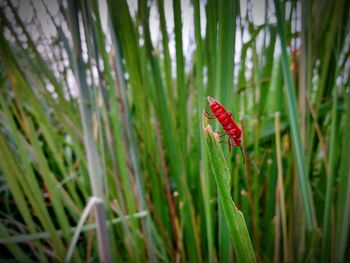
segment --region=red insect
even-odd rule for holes
[[[228,135],[228,140],[229,150],[231,153],[231,146],[237,146],[241,148],[242,150],[241,143],[241,138],[242,132],[241,130],[232,118],[232,113],[227,111],[218,101],[210,97],[207,97],[208,101],[209,101],[210,107],[214,115],[210,115],[210,114],[206,112],[207,117],[212,119],[216,118],[222,126],[225,131],[219,136],[221,137],[225,135]]]
[[[211,119],[217,119],[222,126],[225,131],[220,135],[220,137],[228,135],[228,140],[229,150],[231,153],[231,147],[236,146],[240,148],[243,156],[244,164],[246,160],[246,156],[248,156],[248,152],[242,144],[241,146],[241,141],[242,131],[232,118],[232,113],[227,111],[218,101],[208,96],[207,98],[211,109],[214,115],[212,115],[205,111],[206,116]],[[253,159],[250,159],[258,174],[260,171]]]

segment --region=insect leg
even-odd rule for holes
[[[230,140],[232,138],[229,137],[227,142],[225,141],[219,141],[219,143],[224,143],[229,145],[229,152],[225,158],[226,159],[227,159],[229,155],[230,155],[232,151],[232,147],[233,147],[236,145],[230,142]]]
[[[209,119],[215,119],[216,118],[215,115],[210,114],[205,108],[204,113],[204,115]]]
[[[227,135],[227,134],[226,130],[225,132],[222,133],[218,136],[221,137]]]
[[[228,140],[229,148],[229,153],[231,153],[231,145],[230,141],[231,137],[229,136]]]
[[[244,165],[246,161],[245,154],[243,151],[243,148],[241,147],[239,147],[241,150],[243,157]]]
[[[257,165],[255,161],[254,160],[254,159],[249,158],[249,157],[248,153],[246,149],[243,145],[241,146],[240,146],[242,153],[245,153],[242,155],[246,156],[245,155],[247,156],[249,161],[252,161],[250,162],[254,165],[253,166],[258,174],[260,174],[260,170]]]
[[[220,143],[224,143],[229,145],[233,147],[237,145],[234,144],[234,142],[230,142],[230,138],[231,140],[233,139],[229,137],[228,139],[228,143],[227,141],[222,141],[222,140],[218,142]]]

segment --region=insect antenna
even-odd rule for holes
[[[246,158],[245,156],[247,156],[247,157],[251,162],[253,164],[254,168],[258,174],[260,174],[260,170],[257,166],[256,162],[251,158],[250,158],[246,149],[242,144],[240,147],[240,148],[243,155],[244,161],[245,164]]]
[[[239,146],[240,149],[243,157],[244,165],[246,161],[245,154],[243,151],[243,147],[242,149],[243,146]],[[245,148],[244,147],[244,149],[245,149]]]

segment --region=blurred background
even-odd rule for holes
[[[2,0],[0,7],[0,262],[13,262],[235,262],[237,253],[228,230],[230,224],[222,210],[213,161],[224,162],[231,198],[244,216],[256,260],[262,262],[344,262],[349,259],[350,179],[350,74],[350,2],[345,0],[328,1],[270,0],[90,0],[84,1]],[[202,127],[208,124],[220,133],[222,129],[216,120],[208,120],[202,116],[203,110],[210,111],[207,96],[215,98],[226,108],[243,131],[243,144],[247,149],[248,157],[245,163],[240,149],[235,146],[230,154],[227,144],[219,144],[226,158],[210,153]]]

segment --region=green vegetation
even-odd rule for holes
[[[7,1],[0,2],[0,242],[1,246],[0,261],[37,262],[111,262],[273,262],[343,262],[349,258],[350,186],[350,2],[345,0],[329,1],[265,1],[265,7],[259,11],[265,21],[260,25],[253,18],[252,1],[224,0],[220,1],[144,0],[71,1],[45,6],[46,1],[27,0]],[[217,121],[204,118],[203,109],[209,110],[207,96],[211,96],[222,103],[243,130],[243,143],[247,149],[246,163],[238,146],[229,153],[227,144],[217,142],[215,130],[222,131]]]
[[[255,258],[247,227],[242,214],[237,208],[230,195],[230,178],[229,171],[226,165],[223,153],[217,142],[215,135],[209,125],[205,130],[208,143],[208,151],[213,172],[217,186],[218,194],[219,198],[227,224],[227,227],[235,248],[238,262],[255,262]]]

